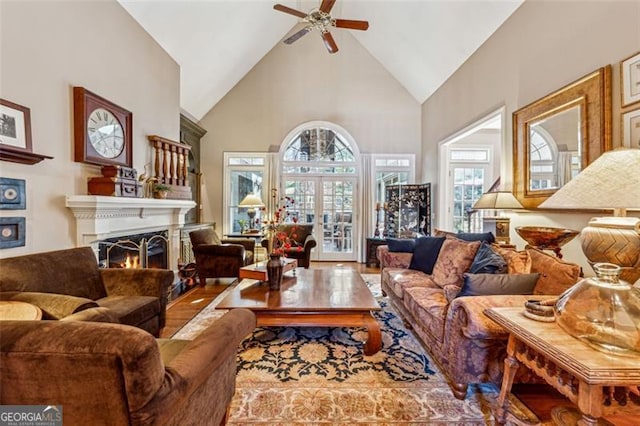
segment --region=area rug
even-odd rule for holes
[[[361,343],[366,337],[366,330],[357,328],[266,327],[256,329],[241,345],[238,354],[238,370],[235,396],[231,404],[229,424],[234,425],[417,425],[478,425],[493,424],[490,406],[497,396],[495,387],[472,388],[464,402],[454,398],[442,374],[417,340],[404,326],[401,320],[380,292],[379,275],[362,274],[383,309],[375,314],[382,328],[383,344],[382,350],[372,356],[364,356]],[[221,295],[176,334],[175,338],[193,338],[205,324],[211,324],[224,313],[215,310],[215,306]]]

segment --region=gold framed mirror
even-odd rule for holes
[[[513,170],[514,195],[526,209],[535,208],[604,152],[611,149],[611,66],[608,65],[518,110],[513,113]]]

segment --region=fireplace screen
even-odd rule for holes
[[[106,239],[99,242],[99,263],[101,268],[147,268],[168,269],[168,231],[161,231],[159,232],[145,233],[116,238]]]

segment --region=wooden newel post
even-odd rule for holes
[[[168,198],[177,199],[192,199],[192,195],[188,180],[188,157],[191,146],[155,135],[149,135],[148,138],[153,148],[154,157],[154,166],[153,175],[157,180],[157,182],[170,187]]]

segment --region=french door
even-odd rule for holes
[[[354,226],[357,213],[354,209],[356,197],[356,178],[336,176],[286,176],[283,181],[282,192],[295,200],[295,212],[299,223],[310,223],[314,225],[313,230],[317,245],[312,251],[312,260],[321,261],[355,261],[357,257],[357,232]]]

